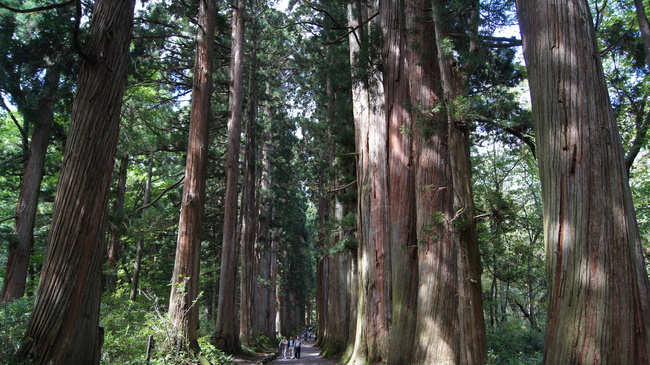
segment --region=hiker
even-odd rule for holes
[[[294,349],[294,356],[296,359],[300,359],[301,351],[301,341],[298,336],[294,344],[295,345]]]
[[[286,337],[283,337],[279,345],[281,351],[283,355],[283,358],[286,359],[288,344]]]
[[[294,357],[294,348],[295,342],[293,337],[290,337],[288,344],[289,350],[289,355],[292,360]]]

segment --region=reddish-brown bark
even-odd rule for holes
[[[128,52],[131,36],[135,0],[118,2],[98,0],[94,7],[87,50],[87,60],[82,63],[72,115],[71,125],[58,186],[47,250],[37,294],[25,339],[21,349],[21,356],[34,359],[36,364],[99,364],[103,335],[99,325],[99,312],[102,264],[105,250],[104,240],[109,189],[118,137],[120,108],[126,75]]]
[[[33,131],[24,172],[20,187],[20,191],[16,210],[15,231],[18,239],[16,243],[10,242],[5,276],[1,297],[3,301],[10,301],[22,297],[25,292],[30,253],[33,245],[34,237],[33,232],[37,213],[39,196],[47,150],[49,143],[51,126],[54,118],[54,106],[56,101],[55,97],[59,84],[60,72],[56,66],[50,66],[47,70],[45,75],[41,100],[37,104],[39,109],[30,113],[26,113],[25,118],[29,118],[29,115],[35,114]]]
[[[244,32],[244,20],[245,0],[237,0],[233,9],[229,100],[228,143],[226,161],[226,186],[223,239],[220,282],[216,328],[216,336],[222,343],[223,350],[229,353],[237,353],[241,352],[239,321],[237,319],[237,279],[238,257],[237,226],[239,159],[241,131],[242,111]]]
[[[545,364],[647,364],[650,360],[650,286],[645,268],[639,235],[626,172],[623,162],[623,152],[605,82],[593,23],[587,2],[580,0],[557,2],[530,0],[516,2],[530,84],[541,177],[549,296],[544,360]]]
[[[199,21],[191,107],[187,157],[186,161],[185,180],[179,224],[177,247],[172,282],[168,315],[172,323],[179,347],[186,351],[198,354],[199,350],[197,330],[199,326],[198,306],[195,302],[199,292],[200,254],[203,222],[209,137],[210,103],[212,80],[212,60],[216,11],[214,1],[202,0],[199,4]]]

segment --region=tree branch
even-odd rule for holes
[[[0,1],[0,8],[3,8],[13,12],[20,13],[30,13],[48,10],[64,7],[72,4],[77,0],[71,0],[66,2],[53,4],[39,7],[24,9],[14,8],[7,5]]]
[[[133,212],[129,215],[129,217],[134,215],[141,211],[142,211],[148,208],[153,205],[159,200],[168,192],[173,189],[179,186],[183,181],[185,177],[184,174],[181,178],[161,192],[153,201],[138,208]]]
[[[357,180],[355,180],[341,187],[335,188],[328,190],[329,193],[333,193],[344,190],[356,184]]]
[[[534,157],[536,157],[536,147],[535,143],[532,138],[528,135],[524,134],[522,130],[513,128],[513,127],[501,125],[495,121],[490,119],[483,116],[476,116],[475,120],[482,122],[490,124],[503,130],[518,138],[520,140],[529,146]]]
[[[15,124],[21,134],[22,135],[23,139],[27,139],[27,135],[26,131],[22,128],[19,122],[15,116],[13,114],[11,110],[6,104],[4,100],[4,98],[0,97],[2,101],[2,106],[8,113],[10,117]]]
[[[13,215],[15,216],[8,217],[0,220],[0,223],[4,223],[3,222],[11,220],[17,218],[17,215]]]

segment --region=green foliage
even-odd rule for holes
[[[146,364],[147,348],[151,337],[153,340],[153,348],[151,352],[150,363],[163,365],[172,364],[182,364],[207,363],[215,365],[232,363],[232,357],[226,355],[209,342],[209,334],[199,338],[201,353],[199,357],[191,357],[185,353],[177,351],[173,346],[172,325],[167,318],[165,309],[160,305],[158,297],[148,297],[140,301],[129,301],[126,297],[127,293],[118,290],[117,294],[105,296],[102,306],[101,325],[104,329],[104,345],[102,349],[102,364]]]
[[[522,321],[517,319],[511,319],[500,326],[488,330],[488,360],[487,364],[492,365],[502,364],[525,365],[541,364],[544,339],[544,334],[540,331],[533,330]]]
[[[0,363],[5,364],[11,364],[13,357],[22,344],[23,338],[26,331],[34,298],[26,296],[10,302],[0,302]]]

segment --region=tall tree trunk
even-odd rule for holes
[[[258,225],[259,237],[257,241],[258,245],[255,249],[258,257],[257,266],[260,281],[257,286],[256,304],[257,312],[257,321],[260,325],[260,333],[273,339],[276,335],[276,313],[277,309],[276,288],[277,258],[277,247],[271,237],[270,229],[271,213],[268,194],[271,184],[271,167],[270,163],[271,145],[271,136],[270,129],[267,129],[262,148],[262,165],[260,183]],[[264,107],[266,117],[271,120],[273,112],[270,103],[268,101]],[[270,85],[266,84],[266,94],[271,95]]]
[[[109,224],[109,240],[107,254],[107,263],[105,273],[105,290],[109,292],[114,292],[116,288],[117,278],[117,261],[121,253],[122,247],[121,233],[122,217],[123,212],[129,159],[128,155],[124,154],[120,158],[120,164],[118,172],[118,181],[115,200],[112,211],[115,217]]]
[[[416,341],[422,345],[414,347],[410,364],[448,363],[453,364],[485,364],[487,351],[481,299],[480,260],[475,232],[468,131],[467,125],[455,108],[460,98],[464,96],[462,86],[464,78],[461,70],[443,46],[444,39],[448,38],[440,12],[442,6],[416,0],[408,5],[405,13],[408,32],[408,61],[411,113],[413,132],[415,175],[417,254],[419,283],[417,305]],[[426,47],[426,37],[434,36],[434,47]],[[445,113],[433,112],[442,102]]]
[[[117,2],[98,0],[95,4],[91,21],[87,58],[81,66],[77,91],[73,108],[71,125],[58,186],[49,239],[36,298],[24,342],[20,351],[21,358],[33,358],[37,364],[99,364],[103,335],[99,325],[102,261],[105,250],[104,238],[109,189],[118,137],[120,108],[126,76],[128,53],[132,29],[135,0]]]
[[[623,152],[607,90],[591,15],[586,0],[571,0],[556,2],[538,0],[517,1],[517,11],[523,37],[524,55],[528,69],[542,186],[545,242],[547,259],[548,309],[544,359],[545,364],[645,364],[649,363],[650,289],[626,172],[623,163]]]
[[[37,104],[39,109],[35,111],[34,129],[23,176],[20,187],[20,191],[16,210],[15,231],[18,237],[18,241],[9,245],[9,252],[4,282],[2,292],[2,300],[6,302],[22,297],[25,292],[29,260],[34,238],[33,232],[38,206],[38,201],[47,151],[49,143],[51,126],[54,118],[54,109],[60,76],[60,72],[57,66],[49,66],[45,75],[41,100]]]
[[[233,9],[230,73],[228,136],[228,144],[226,160],[226,187],[223,240],[220,283],[216,329],[216,337],[224,342],[222,347],[225,352],[233,354],[241,352],[241,347],[239,337],[239,327],[237,301],[237,242],[237,221],[239,160],[242,112],[243,61],[244,43],[244,20],[245,0],[237,0]]]
[[[178,345],[183,350],[198,356],[199,348],[198,341],[199,313],[196,301],[199,291],[200,260],[201,240],[203,223],[209,138],[210,102],[212,83],[212,65],[216,10],[215,2],[209,0],[203,0],[199,2],[198,31],[190,119],[190,126],[182,204],[179,223],[177,247],[172,282],[168,315],[172,323]]]
[[[139,287],[139,280],[142,264],[142,260],[145,242],[145,240],[141,238],[138,242],[136,250],[136,257],[133,265],[134,267],[132,276],[130,294],[129,298],[132,302],[136,300]],[[149,155],[147,178],[145,185],[143,204],[145,207],[149,205],[153,172],[154,154],[152,150]],[[146,208],[142,212],[144,215]]]
[[[350,55],[353,68],[362,70],[363,75],[354,75],[355,82],[353,86],[353,103],[358,160],[357,169],[357,180],[359,192],[358,215],[359,304],[354,352],[350,363],[379,362],[386,358],[388,351],[388,342],[391,317],[391,292],[389,214],[387,203],[388,196],[387,143],[387,126],[383,108],[384,96],[381,72],[377,71],[373,62],[380,61],[359,57],[371,47],[378,47],[369,36],[379,25],[378,21],[371,16],[378,11],[378,3],[374,2],[366,8],[354,0],[348,4],[348,15],[349,25],[354,31],[350,33]]]
[[[261,309],[255,307],[258,282],[257,263],[259,256],[257,237],[258,221],[257,186],[257,129],[257,110],[258,106],[257,98],[256,63],[256,52],[252,51],[252,59],[249,79],[248,108],[246,130],[245,129],[246,139],[244,155],[244,177],[242,185],[242,194],[241,213],[242,217],[241,236],[242,263],[240,293],[241,297],[240,316],[241,339],[242,343],[251,346],[260,334],[259,324],[256,320],[256,312]]]
[[[392,324],[389,362],[396,364],[410,364],[414,346],[418,343],[415,338],[418,277],[416,226],[415,178],[413,120],[422,120],[420,115],[413,117],[409,114],[423,103],[436,103],[434,90],[423,96],[428,100],[410,100],[410,85],[418,98],[429,71],[434,76],[436,70],[421,70],[431,64],[425,64],[421,54],[424,50],[431,49],[423,38],[424,30],[422,24],[430,26],[431,22],[422,22],[425,18],[424,5],[424,1],[406,2],[392,0],[382,2],[381,13],[383,36],[385,107],[389,131],[389,170],[391,238],[392,282]],[[411,45],[407,44],[409,35],[416,37]],[[421,10],[421,14],[415,14],[414,9]]]

